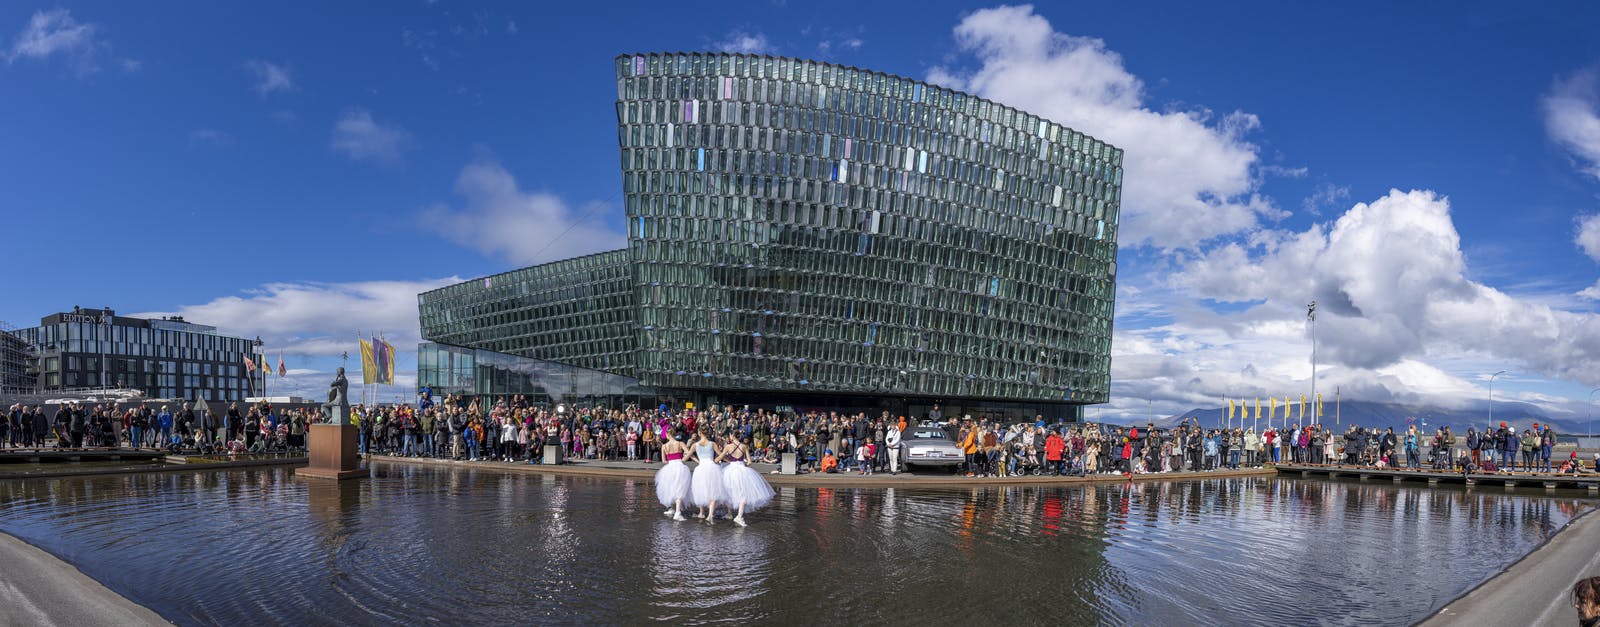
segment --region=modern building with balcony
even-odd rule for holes
[[[244,358],[248,357],[256,364],[265,363],[259,341],[221,335],[214,326],[192,323],[178,317],[152,319],[118,316],[114,310],[75,307],[70,311],[54,313],[41,319],[39,326],[15,330],[14,335],[29,347],[34,366],[29,371],[33,391],[47,395],[81,391],[108,390],[137,391],[143,398],[219,402],[241,401],[255,393],[250,374],[245,373]]]
[[[628,248],[508,272],[424,293],[418,304],[425,346],[419,357],[419,381],[437,390],[491,395],[527,393],[560,399],[532,379],[512,377],[488,384],[456,357],[486,352],[611,374],[636,393],[690,402],[923,414],[936,403],[950,413],[1081,418],[1082,406],[1107,401],[1122,151],[1047,119],[971,95],[892,75],[806,60],[736,54],[626,54],[616,59],[618,133]]]

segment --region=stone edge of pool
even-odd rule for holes
[[[111,475],[246,468],[264,466],[303,465],[308,463],[308,457],[287,457],[267,459],[251,459],[227,461],[174,463],[170,462],[160,465],[68,469],[56,471],[48,471],[29,473],[6,473],[0,465],[0,481],[98,476]]]
[[[1572,587],[1579,578],[1600,575],[1600,553],[1594,549],[1600,545],[1600,515],[1594,507],[1569,522],[1539,546],[1494,576],[1449,602],[1439,611],[1414,623],[1423,627],[1504,624],[1527,625],[1571,625],[1577,623],[1577,614],[1569,602]]]
[[[48,626],[113,625],[137,626],[148,625],[172,625],[157,613],[124,597],[83,573],[74,566],[47,552],[6,533],[0,533],[0,563],[7,564],[0,572],[0,623],[7,624]]]
[[[1085,477],[1024,476],[1016,477],[967,477],[948,474],[922,475],[878,473],[868,476],[847,473],[787,475],[770,473],[775,468],[768,463],[755,466],[773,486],[823,488],[963,488],[997,486],[1038,486],[1185,480],[1276,475],[1273,468],[1243,469],[1231,471],[1167,473],[1126,476],[1118,474],[1093,475]],[[555,465],[531,465],[524,462],[464,462],[440,459],[378,456],[367,458],[367,462],[400,465],[425,465],[539,474],[626,479],[653,479],[659,464],[649,467],[602,466],[584,462]]]

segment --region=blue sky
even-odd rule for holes
[[[299,373],[287,387],[314,389],[359,331],[382,330],[404,346],[416,340],[415,292],[445,282],[621,244],[612,57],[622,52],[703,49],[752,51],[820,59],[934,81],[1017,105],[1108,140],[1128,151],[1112,403],[1096,412],[1143,413],[1147,397],[1168,413],[1236,397],[1309,391],[1309,341],[1302,308],[1307,299],[1344,301],[1319,320],[1320,384],[1372,399],[1464,404],[1487,393],[1483,374],[1506,368],[1495,393],[1578,414],[1600,378],[1599,222],[1600,134],[1595,73],[1600,64],[1599,9],[1584,3],[1549,3],[1524,11],[1499,3],[1232,4],[1158,3],[1012,6],[954,3],[728,3],[720,6],[439,2],[146,5],[112,2],[0,5],[0,196],[7,224],[10,298],[0,303],[0,320],[23,324],[75,304],[138,312],[177,312],[240,335],[263,335]]]

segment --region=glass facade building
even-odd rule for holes
[[[118,316],[112,309],[75,309],[71,312],[62,312],[43,317],[39,326],[18,330],[17,335],[37,350],[36,389],[43,392],[104,388],[141,390],[146,398],[205,400],[213,402],[240,401],[255,392],[251,374],[244,372],[246,356],[259,365],[265,361],[254,341],[219,334],[214,326],[192,323],[179,318],[149,319]]]
[[[476,281],[426,294],[419,299],[425,339],[546,359],[589,358],[580,336],[619,347],[612,363],[566,362],[636,377],[646,385],[699,392],[720,399],[772,399],[792,405],[823,398],[833,405],[862,405],[849,399],[898,399],[901,406],[947,405],[1069,409],[1107,401],[1122,153],[1116,148],[1048,120],[978,97],[883,73],[796,59],[734,54],[647,54],[616,58],[618,136],[628,235],[628,249],[599,255],[618,271],[603,281],[581,276],[567,287],[604,285],[607,297],[623,293],[616,317],[567,317],[510,304],[519,288]],[[532,323],[553,335],[535,340],[517,326]]]
[[[523,395],[543,402],[575,404],[632,403],[646,404],[658,397],[656,390],[644,385],[636,378],[545,360],[523,357],[492,351],[431,343],[419,345],[418,358],[419,380],[426,381],[436,395],[459,394],[496,397]]]

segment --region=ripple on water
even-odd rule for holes
[[[427,623],[804,622],[944,622],[967,616],[1107,624],[1269,624],[1411,622],[1527,552],[1593,502],[1582,498],[1338,482],[1252,478],[1144,484],[925,490],[801,489],[780,486],[774,504],[749,516],[751,528],[664,518],[649,482],[503,474],[480,469],[381,465],[373,479],[335,485],[294,480],[283,468],[17,481],[0,484],[0,527],[72,562],[110,587],[182,624],[297,623]]]

